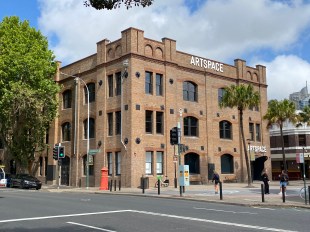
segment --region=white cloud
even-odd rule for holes
[[[64,65],[95,53],[96,49],[96,43],[106,38],[112,41],[121,38],[121,31],[130,27],[135,27],[145,31],[145,37],[160,40],[165,37],[177,40],[177,49],[184,52],[232,64],[234,59],[247,57],[253,61],[261,48],[277,55],[285,51],[289,54],[290,50],[297,45],[301,36],[305,31],[310,22],[310,3],[300,0],[283,1],[279,0],[206,0],[197,11],[191,12],[184,4],[185,0],[155,0],[153,6],[144,8],[138,6],[128,10],[123,7],[111,11],[94,9],[85,7],[82,0],[40,0],[41,6],[41,16],[39,22],[40,30],[50,38],[57,38],[56,42],[52,42],[51,49],[55,51],[58,60],[62,60]],[[293,56],[279,56],[267,64],[269,91],[269,98],[287,98],[289,93],[298,91],[304,86],[309,73],[309,63]],[[263,64],[267,62],[259,62]]]
[[[286,98],[287,99],[289,98],[289,94],[296,92],[299,92],[302,88],[306,86],[306,82],[310,80],[310,63],[296,56],[291,55],[287,56],[282,55],[277,57],[272,61],[268,63],[264,62],[259,62],[260,64],[265,65],[267,70],[268,98],[269,100],[274,99],[282,100]]]

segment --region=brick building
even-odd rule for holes
[[[239,130],[239,118],[237,109],[220,109],[219,105],[224,87],[239,83],[252,84],[262,97],[259,108],[244,111],[244,126],[249,148],[256,159],[252,162],[253,178],[258,177],[264,165],[270,172],[271,168],[269,144],[269,132],[262,118],[267,109],[267,95],[266,70],[265,66],[247,67],[245,61],[238,59],[231,65],[177,51],[175,40],[164,38],[160,41],[145,38],[142,30],[131,28],[122,31],[120,39],[112,42],[106,39],[97,43],[97,53],[68,65],[59,68],[55,80],[63,87],[60,96],[59,117],[55,120],[49,131],[48,141],[51,147],[58,143],[65,147],[66,158],[63,159],[60,170],[61,184],[73,186],[85,186],[89,181],[89,186],[100,186],[101,168],[108,167],[109,179],[120,180],[123,187],[138,187],[142,176],[148,178],[149,185],[153,187],[158,175],[167,176],[172,185],[178,165],[175,146],[170,145],[170,129],[180,124],[182,131],[181,142],[189,148],[181,153],[181,163],[189,165],[191,183],[206,183],[212,176],[213,168],[219,173],[222,179],[235,179],[246,182],[246,167]],[[52,149],[48,149],[47,158],[41,157],[43,173],[41,178],[48,184],[56,184],[57,162],[53,160]],[[94,155],[89,156],[89,175],[87,175],[87,135],[89,131],[89,149],[99,151]]]

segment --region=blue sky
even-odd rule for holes
[[[92,54],[96,53],[96,43],[106,38],[112,41],[121,37],[121,31],[129,27],[135,27],[143,30],[145,37],[160,40],[165,37],[177,40],[177,50],[229,64],[233,64],[235,59],[239,58],[247,61],[247,65],[255,67],[258,63],[267,66],[268,99],[277,99],[281,100],[288,97],[290,93],[298,91],[304,87],[310,78],[310,0],[172,0],[155,0],[153,5],[147,8],[137,7],[127,10],[123,7],[112,11],[98,11],[92,8],[85,8],[82,0],[0,0],[0,16],[1,20],[6,16],[19,16],[21,20],[28,20],[31,26],[37,28],[48,38],[50,49],[54,51],[57,59],[65,65]]]

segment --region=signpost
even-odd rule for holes
[[[90,149],[89,151],[89,155],[95,155],[99,152],[101,152],[101,150],[99,149]]]

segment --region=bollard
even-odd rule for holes
[[[222,187],[222,183],[220,180],[219,184],[220,192],[220,200],[223,200]]]
[[[261,184],[261,192],[262,198],[262,202],[265,202],[264,197],[264,190],[265,192],[264,188],[264,184]]]
[[[177,188],[177,178],[174,178],[174,187]]]
[[[310,186],[308,186],[308,196],[309,200],[308,198],[309,201],[308,201],[310,205]]]
[[[179,187],[180,193],[180,197],[182,197],[182,191],[183,193],[182,188],[182,186]]]
[[[110,192],[112,192],[113,180],[111,178],[110,184],[109,188],[110,186]]]
[[[158,179],[158,195],[160,195],[160,188],[161,186],[160,179]]]
[[[114,191],[116,191],[116,186],[117,180],[114,180]]]
[[[119,191],[121,191],[121,180],[119,180]]]
[[[183,193],[185,193],[185,186],[183,186],[183,187],[182,190],[183,188]]]
[[[145,191],[145,184],[144,179],[143,177],[142,181],[141,185],[142,183],[141,189],[142,187],[142,192],[144,195]]]
[[[285,203],[285,190],[283,186],[282,187],[282,195],[283,203]]]

